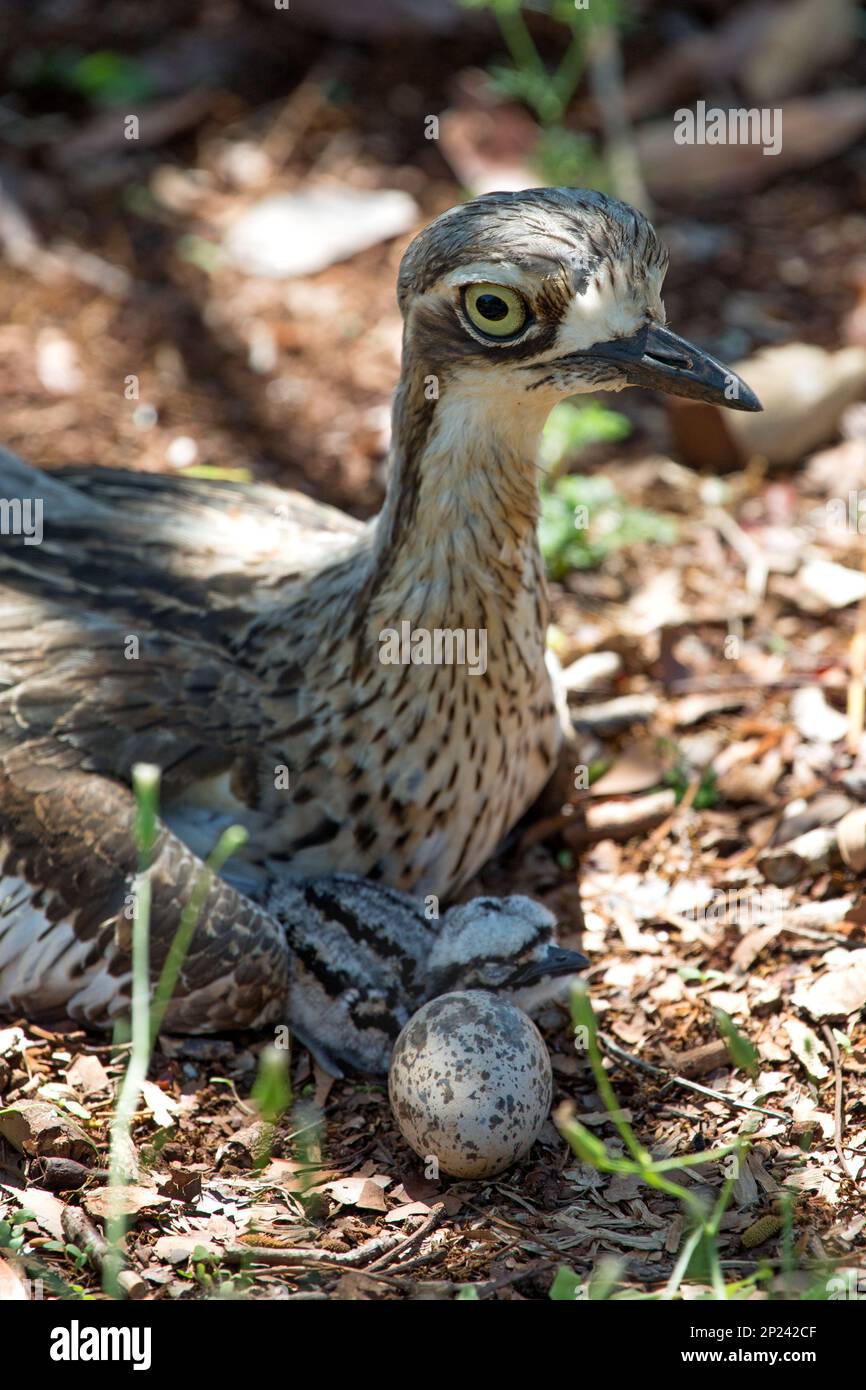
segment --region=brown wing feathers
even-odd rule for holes
[[[72,934],[57,938],[62,955],[45,950],[45,978],[32,980],[32,998],[13,996],[10,1004],[38,1016],[41,1000],[101,1025],[128,1008],[132,896],[137,863],[134,829],[135,804],[131,792],[113,781],[69,767],[69,751],[46,740],[9,751],[0,761],[0,834],[3,877],[30,885],[29,901],[21,901],[17,917],[5,907],[0,917],[0,947],[16,930],[22,932],[22,951],[35,913],[42,913],[47,924],[67,922]],[[288,963],[284,933],[266,913],[219,878],[209,888],[191,951],[187,957],[166,1022],[191,1032],[254,1025],[280,1017],[284,1008]],[[203,868],[201,861],[165,827],[160,828],[152,869],[151,961],[154,978],[161,969],[188,897]],[[89,988],[90,976],[100,972],[114,978],[110,995]],[[29,974],[19,987],[26,996]]]

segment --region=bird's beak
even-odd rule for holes
[[[595,345],[575,355],[616,364],[630,384],[649,387],[675,395],[692,398],[739,410],[760,411],[763,407],[754,392],[738,375],[701,349],[657,323],[647,322],[634,335]]]
[[[551,946],[541,960],[532,962],[517,973],[511,984],[521,988],[547,978],[575,974],[590,965],[589,960],[580,953],[556,946]]]

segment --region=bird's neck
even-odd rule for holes
[[[491,392],[486,373],[449,380],[436,396],[437,381],[420,364],[406,365],[394,404],[390,479],[373,546],[370,588],[378,609],[401,604],[410,595],[423,602],[434,620],[471,623],[489,599],[507,607],[539,587],[541,572],[536,531],[538,515],[537,446],[549,404],[524,397],[519,403]]]

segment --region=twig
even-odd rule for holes
[[[527,1239],[527,1228],[502,1216],[495,1212],[490,1212],[470,1202],[466,1202],[465,1206],[467,1210],[471,1211],[484,1218],[494,1229],[498,1228],[500,1233],[505,1232],[519,1237],[518,1247],[524,1250]],[[561,1263],[562,1257],[562,1251],[558,1246],[541,1234],[540,1230],[534,1229],[530,1232],[533,1245],[538,1246],[547,1251]],[[538,1215],[534,1209],[530,1209],[532,1215]],[[499,1251],[500,1259],[503,1253]]]
[[[707,515],[707,521],[717,529],[728,543],[742,559],[746,568],[746,589],[753,601],[760,602],[764,597],[768,575],[767,557],[764,551],[739,525],[736,520],[721,508],[710,508]]]
[[[445,1214],[445,1207],[443,1203],[437,1203],[431,1210],[430,1214],[418,1228],[398,1245],[383,1255],[374,1260],[367,1268],[367,1272],[381,1268],[388,1267],[422,1242],[441,1222]]]
[[[685,792],[679,803],[674,805],[673,810],[647,838],[646,856],[651,855],[669,835],[676,822],[690,810],[700,789],[704,772],[700,772],[687,787]]]
[[[851,1181],[855,1181],[844,1155],[842,1140],[843,1136],[843,1080],[839,1047],[831,1027],[825,1023],[822,1027],[822,1031],[829,1047],[833,1066],[835,1091],[834,1108],[834,1145],[842,1170]]]
[[[83,1211],[77,1207],[65,1205],[62,1213],[61,1222],[65,1240],[79,1248],[85,1255],[90,1263],[100,1274],[104,1273],[106,1265],[116,1253]],[[146,1296],[148,1291],[146,1283],[137,1272],[116,1262],[113,1277],[119,1290],[130,1299],[138,1300]]]
[[[614,1058],[648,1073],[656,1077],[665,1079],[665,1089],[673,1085],[678,1085],[720,1102],[732,1109],[754,1112],[770,1118],[780,1119],[787,1124],[791,1124],[791,1118],[784,1113],[734,1099],[717,1090],[701,1085],[680,1075],[672,1074],[667,1068],[659,1067],[633,1055],[622,1048],[603,1032],[599,1031],[598,1038],[607,1052]]]
[[[386,1280],[395,1282],[402,1281],[405,1275],[411,1271],[442,1260],[447,1258],[448,1250],[442,1245],[417,1254],[410,1259],[393,1268],[382,1271],[367,1267],[358,1272],[364,1275],[379,1280]]]
[[[372,1256],[378,1257],[384,1252],[390,1252],[404,1244],[404,1238],[396,1233],[386,1232],[351,1250],[344,1252],[320,1251],[305,1247],[271,1246],[257,1246],[253,1244],[239,1243],[226,1249],[225,1258],[228,1263],[240,1263],[244,1258],[266,1264],[293,1264],[338,1267],[363,1267],[365,1261]]]

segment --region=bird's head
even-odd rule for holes
[[[431,997],[448,991],[479,989],[503,993],[529,1013],[561,992],[566,981],[589,964],[585,956],[557,945],[555,917],[546,907],[524,896],[516,895],[505,898],[478,898],[449,910],[444,917],[427,965]]]
[[[628,205],[591,190],[562,188],[488,194],[443,213],[416,236],[403,257],[397,292],[405,323],[405,351],[435,376],[444,393],[455,385],[478,396],[488,390],[501,400],[506,391],[517,407],[522,400],[550,408],[557,399],[581,392],[641,385],[742,410],[760,410],[756,396],[739,377],[708,354],[667,329],[661,291],[668,257],[648,219]]]

